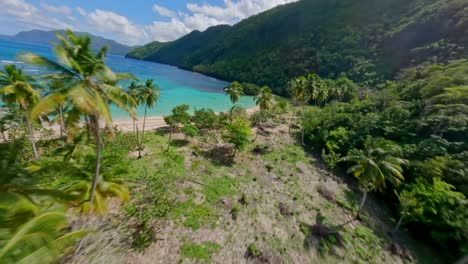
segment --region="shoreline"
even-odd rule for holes
[[[120,131],[125,132],[133,132],[134,130],[133,123],[133,119],[129,117],[121,117],[112,119],[114,128],[116,128]],[[167,126],[164,120],[164,116],[147,116],[146,118],[145,131],[149,131],[154,130]],[[57,124],[48,125],[50,124],[42,124],[43,128],[52,130],[53,134],[45,139],[55,138],[59,137],[60,133],[60,126]],[[255,112],[259,111],[259,106],[254,106],[256,107],[247,108],[246,111],[248,115],[250,115]],[[135,121],[138,125],[141,130],[143,122],[143,117],[140,117]],[[36,140],[40,139],[44,139],[44,136],[39,135],[39,133],[35,133],[35,138]],[[105,127],[102,123],[100,127]],[[216,112],[217,115],[221,112]]]
[[[133,132],[134,127],[133,126],[133,119],[129,117],[121,117],[117,118],[113,118],[113,123],[114,127],[123,132]],[[145,130],[148,131],[156,129],[167,126],[164,120],[164,116],[147,116],[146,119]],[[255,107],[247,108],[246,111],[248,115],[258,111],[260,107],[256,106]],[[143,123],[143,116],[136,119],[136,123],[141,127]],[[216,114],[220,114],[217,111]]]

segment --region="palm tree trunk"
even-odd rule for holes
[[[90,126],[90,121],[88,116],[85,116],[85,123],[86,127],[87,141],[89,142],[91,137]]]
[[[172,138],[173,129],[171,126],[170,131],[170,135],[167,148],[166,152],[170,151],[169,150]]]
[[[305,106],[303,106],[302,113],[302,123],[301,136],[301,140],[302,146],[305,146],[305,142],[304,138],[305,130],[304,124],[305,118]]]
[[[64,120],[63,113],[63,109],[62,105],[59,106],[60,120],[60,138],[62,139],[64,135],[64,129],[65,131],[64,127],[65,127],[63,120]],[[62,147],[64,146],[64,142],[62,140]]]
[[[93,117],[93,118],[95,122],[95,126],[96,146],[96,163],[95,174],[92,183],[92,185],[90,193],[90,198],[89,200],[91,204],[93,203],[95,195],[95,191],[100,177],[101,154],[101,138],[99,124],[99,118],[97,117]]]
[[[37,148],[34,137],[32,128],[31,121],[29,117],[28,111],[26,111],[26,119],[27,127],[29,135],[30,140],[33,150],[34,159],[38,159],[39,157]]]
[[[296,107],[293,107],[293,111],[289,124],[289,134],[291,134],[291,130],[293,119],[295,115],[296,111]]]
[[[404,217],[403,213],[400,217],[400,218],[395,227],[391,232],[392,236],[395,234],[400,227],[402,223]]]
[[[136,125],[136,133],[137,143],[138,147],[137,145],[138,153],[138,159],[141,159],[142,155],[141,157],[141,144],[140,140],[139,135],[138,125]]]
[[[367,192],[366,190],[363,194],[363,196],[360,204],[357,211],[357,215],[356,218],[359,219],[360,214],[363,207],[365,203],[367,196]]]
[[[139,142],[142,142],[140,143],[144,142],[145,125],[146,123],[147,107],[145,104],[145,109],[143,123],[142,134],[141,141]],[[141,143],[140,145],[141,148]]]

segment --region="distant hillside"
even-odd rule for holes
[[[210,28],[204,32],[195,31],[177,40],[153,47],[149,45],[130,52],[128,56],[157,62],[170,64],[227,80],[236,80],[272,86],[276,92],[281,93],[287,81],[292,77],[313,71],[325,77],[335,77],[343,74],[362,84],[377,83],[383,79],[390,78],[403,67],[429,60],[446,60],[467,55],[466,45],[468,41],[468,1],[462,0],[304,0],[298,2],[280,6],[244,20],[233,26],[218,26]],[[136,55],[136,51],[143,51]]]
[[[55,32],[63,33],[63,30],[55,31],[32,30],[30,31],[26,31],[20,32],[13,36],[6,36],[2,35],[0,38],[8,39],[16,41],[30,42],[35,43],[46,44],[50,44],[57,41],[56,37]],[[90,35],[92,41],[91,45],[93,49],[98,49],[105,45],[109,46],[109,52],[115,54],[124,55],[128,53],[133,47],[127,46],[119,43],[113,40],[108,39],[93,35],[88,33],[82,32],[75,32],[82,35],[86,34]]]

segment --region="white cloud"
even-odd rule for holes
[[[42,29],[60,29],[69,28],[74,29],[71,24],[76,25],[76,30],[85,31],[111,38],[128,45],[141,44],[156,40],[161,41],[170,41],[196,30],[204,31],[211,26],[222,24],[234,24],[243,19],[281,4],[293,2],[298,0],[224,0],[224,3],[219,5],[187,3],[187,11],[171,10],[163,6],[155,4],[151,9],[165,19],[156,19],[149,24],[144,25],[136,24],[124,16],[110,11],[99,9],[88,11],[80,7],[75,8],[75,14],[69,6],[54,6],[43,3],[37,7],[27,2],[29,0],[0,0],[0,22],[0,28],[9,29],[5,25],[14,21],[16,28],[21,30],[37,28]]]
[[[297,1],[298,0],[240,0],[236,1],[232,0],[224,0],[224,5],[220,6],[207,4],[198,5],[200,4],[188,3],[186,6],[190,13],[185,13],[180,11],[176,12],[157,5],[153,5],[153,10],[163,16],[171,17],[170,22],[162,22],[156,21],[147,27],[148,36],[151,40],[168,41],[178,38],[194,30],[198,30],[202,31],[211,26],[222,24],[234,24],[245,18],[259,13],[279,5]]]
[[[93,30],[108,35],[112,35],[116,39],[124,43],[133,45],[141,42],[141,40],[146,40],[147,36],[145,31],[143,27],[135,24],[128,20],[128,18],[115,13],[114,12],[98,9],[92,12],[87,13],[84,9],[80,8],[79,7],[78,11],[81,15],[85,17],[86,21]]]
[[[0,21],[4,21],[4,23],[11,23],[12,21],[23,30],[30,29],[54,29],[73,28],[71,25],[62,21],[57,18],[55,18],[48,16],[41,10],[34,6],[28,3],[24,0],[0,0]]]
[[[162,6],[155,4],[152,9],[153,9],[153,11],[158,13],[160,15],[164,17],[169,17],[171,18],[176,16],[176,13]]]
[[[70,15],[71,13],[72,12],[70,7],[62,5],[62,6],[49,5],[45,3],[41,3],[41,7],[45,10],[51,13],[55,13],[63,15]]]

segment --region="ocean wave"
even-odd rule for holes
[[[23,62],[19,61],[2,60],[1,60],[0,59],[0,63],[5,64],[23,64]]]

